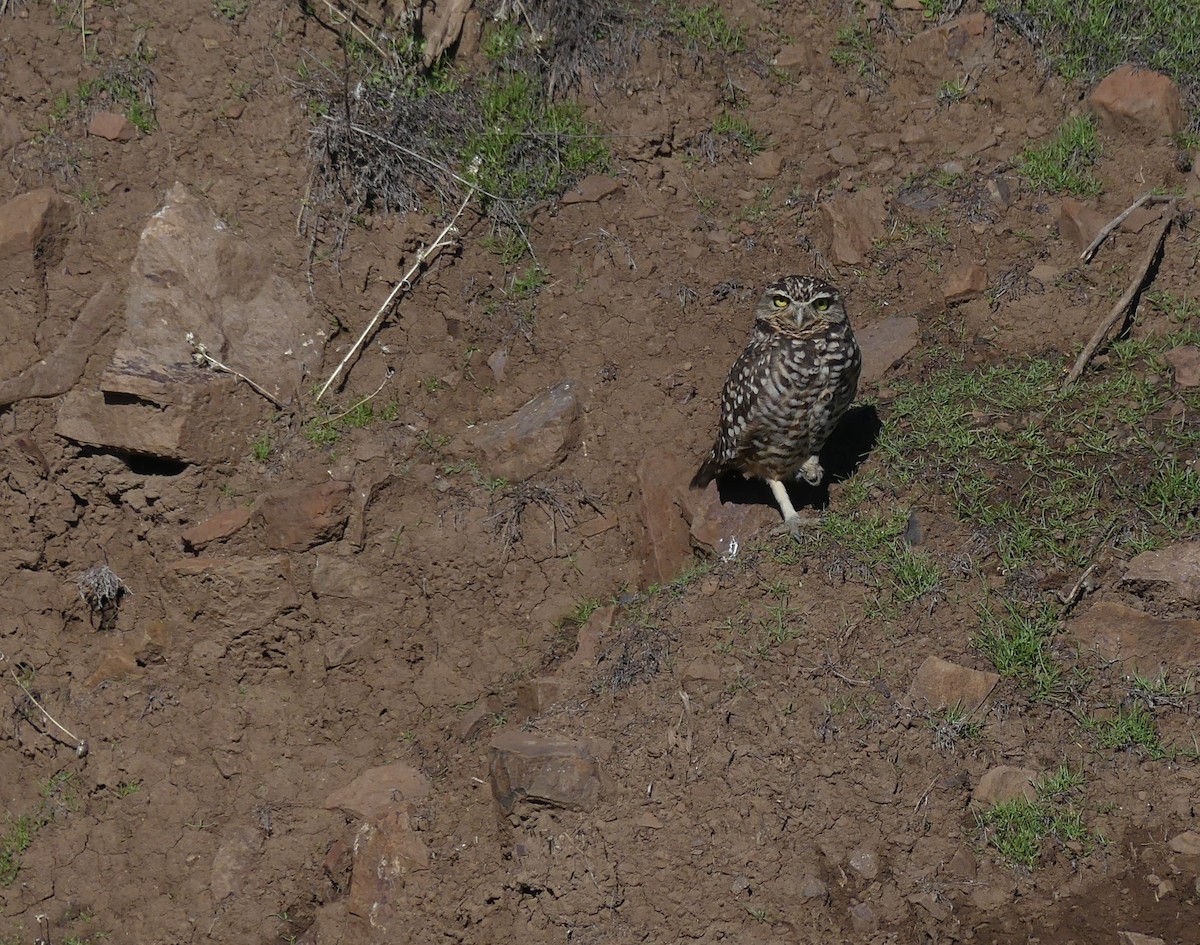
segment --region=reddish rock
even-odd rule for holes
[[[748,541],[756,534],[780,522],[779,512],[774,506],[758,503],[722,503],[715,480],[702,490],[688,490],[682,497],[683,515],[690,525],[690,538],[694,546],[720,556],[729,556],[746,547]]]
[[[869,384],[877,381],[915,347],[918,341],[918,321],[914,316],[894,315],[854,331],[862,353],[863,365],[859,384]]]
[[[185,548],[189,550],[200,550],[210,543],[228,538],[249,523],[253,512],[252,507],[240,506],[217,513],[199,524],[190,527],[181,533],[180,538]]]
[[[875,240],[886,234],[886,207],[882,191],[875,188],[867,188],[852,194],[840,194],[822,203],[820,209],[830,247],[830,254],[839,264],[856,265],[862,262]]]
[[[1168,364],[1172,368],[1174,383],[1177,387],[1186,389],[1200,386],[1200,347],[1192,345],[1175,348],[1165,353],[1164,358]]]
[[[543,713],[561,700],[565,683],[562,678],[554,676],[537,678],[525,681],[516,688],[516,707],[527,715],[535,716]]]
[[[599,650],[600,641],[612,626],[616,615],[616,606],[611,604],[597,608],[577,631],[575,651],[565,665],[568,670],[582,669],[587,670],[595,666]]]
[[[991,807],[1022,796],[1031,801],[1037,798],[1034,782],[1037,773],[1031,769],[1011,766],[997,766],[986,772],[980,780],[972,795],[972,804],[982,807]]]
[[[479,425],[460,436],[453,446],[455,453],[468,452],[476,454],[490,475],[501,477],[511,482],[519,482],[557,466],[580,443],[582,423],[578,381],[565,380],[531,400],[506,419]]]
[[[533,733],[511,732],[496,737],[491,744],[489,769],[493,796],[505,814],[532,805],[544,805],[566,809],[588,811],[593,810],[607,792],[600,764],[611,752],[611,744],[601,740],[578,741]]]
[[[1175,836],[1169,841],[1168,846],[1171,851],[1184,856],[1200,857],[1200,833],[1193,831],[1185,831]]]
[[[640,490],[640,507],[644,532],[643,555],[643,576],[646,584],[669,582],[692,556],[688,526],[682,514],[680,498],[688,483],[692,470],[676,457],[664,459],[660,451],[655,450],[646,454],[639,464],[637,473]]]
[[[560,202],[564,205],[598,202],[605,197],[621,191],[623,187],[621,183],[613,178],[601,175],[591,175],[580,181],[574,188],[563,195]]]
[[[89,123],[88,134],[97,137],[112,141],[125,142],[133,139],[137,134],[137,129],[123,114],[105,111],[96,114]]]
[[[754,179],[767,180],[776,178],[780,175],[783,165],[782,155],[776,151],[766,151],[754,157],[750,163],[750,174]]]
[[[929,656],[918,669],[908,694],[911,704],[918,709],[940,709],[956,707],[962,711],[969,713],[979,709],[999,680],[998,674],[963,667],[935,656]]]
[[[0,259],[24,253],[31,253],[38,249],[44,256],[46,244],[57,240],[70,223],[71,213],[69,204],[48,187],[26,193],[12,199],[0,206]]]
[[[807,190],[812,190],[818,188],[822,185],[837,178],[840,172],[839,168],[823,156],[818,156],[806,161],[800,171],[800,181],[801,187]]]
[[[1125,63],[1099,83],[1088,98],[1090,106],[1104,124],[1112,130],[1120,132],[1169,137],[1178,133],[1185,127],[1185,117],[1181,94],[1177,85],[1168,76]]]
[[[1158,599],[1172,600],[1178,598],[1191,603],[1200,603],[1200,541],[1178,542],[1160,550],[1144,552],[1135,557],[1129,564],[1121,580],[1123,585],[1143,594],[1151,593]]]
[[[332,810],[339,809],[361,820],[375,821],[404,801],[416,802],[428,796],[430,788],[428,780],[420,771],[406,764],[398,762],[369,769],[348,784],[330,793],[324,801],[324,808]]]
[[[1089,245],[1100,230],[1108,221],[1108,216],[1087,206],[1074,198],[1067,197],[1061,201],[1058,218],[1058,226],[1060,234],[1064,240],[1075,245],[1081,251]]]
[[[1197,648],[1200,644],[1200,620],[1181,618],[1166,619],[1153,616],[1113,601],[1103,601],[1068,622],[1067,630],[1086,649],[1095,650],[1104,660],[1120,663],[1125,674],[1153,677],[1164,671],[1194,665]]]
[[[961,77],[966,66],[967,70],[993,57],[995,44],[995,29],[991,20],[983,13],[974,13],[917,34],[904,49],[904,55],[910,61],[921,65],[936,78]]]
[[[952,272],[945,281],[942,291],[946,304],[950,305],[978,297],[983,294],[987,286],[987,276],[986,271],[983,267],[975,264],[957,269]]]
[[[271,493],[261,499],[257,505],[256,516],[263,526],[265,543],[274,550],[300,552],[342,536],[349,514],[349,494],[352,487],[347,482],[329,481],[315,485]]]
[[[828,155],[831,161],[838,165],[846,167],[856,166],[860,163],[860,159],[857,153],[853,147],[847,144],[843,144],[830,150]]]
[[[347,923],[345,939],[338,935],[338,940],[371,943],[399,940],[403,931],[412,927],[412,911],[402,899],[404,888],[411,874],[430,868],[429,853],[412,827],[413,806],[403,803],[383,813],[376,821],[363,824],[355,834],[352,874],[346,906],[351,920]]]

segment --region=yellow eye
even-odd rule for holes
[[[831,305],[831,300],[827,297],[820,297],[815,299],[812,304],[815,310],[822,312],[827,311]]]
[[[788,298],[781,296],[775,296],[772,301],[775,308],[781,309],[787,307],[788,303]]]

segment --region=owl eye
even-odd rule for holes
[[[788,303],[788,298],[781,296],[773,296],[772,303],[776,309],[781,309],[787,307]]]
[[[822,296],[815,299],[812,303],[814,309],[820,312],[827,311],[831,305],[831,298]]]

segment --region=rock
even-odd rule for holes
[[[907,123],[900,128],[900,142],[907,145],[919,144],[928,142],[930,138],[929,134],[924,126],[911,123]]]
[[[131,140],[137,136],[137,130],[127,117],[121,114],[107,111],[97,113],[91,120],[88,127],[88,134],[95,137],[99,137],[110,141],[125,142]]]
[[[75,390],[60,407],[57,431],[63,436],[93,446],[187,463],[226,461],[241,454],[260,417],[246,405],[263,405],[266,401],[232,376],[196,366],[188,333],[218,359],[248,376],[282,402],[294,397],[303,381],[320,366],[324,330],[302,295],[275,273],[273,259],[264,251],[236,237],[198,200],[177,183],[170,189],[163,207],[144,226],[130,275],[124,331],[96,390]]]
[[[24,140],[24,134],[20,125],[16,118],[10,113],[0,109],[0,159],[5,156]]]
[[[840,194],[822,203],[820,209],[830,245],[830,253],[837,262],[849,265],[856,265],[862,262],[875,240],[886,234],[886,207],[882,191],[876,188],[866,188],[851,194]]]
[[[565,683],[561,677],[540,677],[523,682],[517,687],[516,696],[517,708],[528,715],[540,715],[562,699]]]
[[[973,13],[915,35],[904,49],[904,55],[910,61],[921,65],[936,79],[961,78],[964,72],[974,72],[975,67],[993,58],[995,49],[995,29],[991,20],[983,13]]]
[[[596,665],[600,642],[603,636],[612,627],[616,613],[616,605],[609,604],[596,609],[584,624],[576,630],[575,651],[565,665],[566,669],[572,671],[579,669],[590,670]]]
[[[323,658],[324,666],[327,671],[342,666],[352,665],[372,650],[370,641],[356,637],[339,635],[327,641],[323,649]]]
[[[800,183],[802,188],[806,190],[813,190],[828,182],[837,178],[840,172],[839,168],[824,157],[818,155],[805,162],[800,171]]]
[[[1145,596],[1149,591],[1158,599],[1169,601],[1176,598],[1193,603],[1200,603],[1200,541],[1175,542],[1162,550],[1142,552],[1131,561],[1121,579],[1121,584]]]
[[[1154,936],[1133,931],[1118,931],[1118,941],[1119,945],[1166,945],[1165,940],[1159,937]]]
[[[799,894],[802,899],[809,900],[827,901],[829,897],[829,891],[827,885],[812,873],[803,875],[799,885]]]
[[[688,490],[682,494],[681,501],[684,517],[689,524],[689,532],[692,545],[713,554],[724,557],[734,555],[738,549],[745,548],[753,535],[779,523],[779,513],[773,506],[761,504],[721,502],[718,484],[714,481],[702,490]]]
[[[943,286],[942,290],[945,301],[948,306],[959,302],[978,297],[982,295],[987,286],[987,274],[983,267],[977,264],[973,264],[956,270],[949,275]]]
[[[767,180],[776,178],[780,175],[783,165],[782,155],[776,151],[766,151],[755,156],[750,162],[750,174],[754,179]]]
[[[868,903],[858,903],[850,907],[849,911],[851,923],[855,930],[861,934],[872,932],[878,929],[879,921],[874,911]]]
[[[428,779],[417,769],[407,764],[396,762],[367,770],[348,784],[330,793],[324,801],[324,808],[332,810],[342,810],[352,816],[364,821],[375,821],[404,801],[414,802],[422,800],[428,796],[430,789]]]
[[[918,339],[918,321],[914,316],[894,315],[856,330],[855,334],[862,353],[863,365],[859,383],[866,384],[875,383],[916,346]]]
[[[223,540],[230,537],[250,522],[253,510],[247,506],[240,506],[217,513],[198,524],[190,527],[181,533],[180,537],[185,549],[199,551],[212,542]]]
[[[860,163],[860,159],[857,153],[853,147],[847,144],[843,144],[830,150],[828,155],[830,159],[834,164],[842,166],[855,166]]]
[[[413,806],[405,802],[384,812],[377,820],[359,827],[353,842],[353,863],[347,910],[351,917],[344,940],[339,934],[337,941],[373,943],[397,940],[401,932],[412,924],[412,910],[400,899],[410,874],[430,868],[429,853],[412,827]]]
[[[1171,79],[1160,73],[1126,64],[1116,69],[1101,81],[1088,97],[1089,104],[1104,125],[1117,132],[1169,137],[1179,133],[1185,126],[1185,117],[1180,89]]]
[[[1200,620],[1181,618],[1166,619],[1153,616],[1113,601],[1103,601],[1069,621],[1066,629],[1085,648],[1095,650],[1104,660],[1120,663],[1127,674],[1154,677],[1167,670],[1174,671],[1197,664],[1197,647],[1200,642]]]
[[[1168,844],[1169,848],[1176,853],[1187,856],[1200,857],[1200,834],[1195,831],[1185,831],[1172,838]]]
[[[565,380],[531,400],[507,419],[479,425],[463,434],[454,446],[455,451],[469,451],[479,455],[481,463],[491,475],[501,477],[512,483],[519,482],[558,465],[580,441],[582,424],[578,381]]]
[[[914,708],[935,710],[956,707],[967,714],[976,711],[986,699],[998,681],[998,674],[970,669],[931,655],[920,665],[909,690],[908,697]]]
[[[328,541],[341,538],[349,515],[349,495],[352,488],[348,482],[328,481],[320,484],[270,493],[259,500],[254,516],[264,526],[264,541],[272,550],[301,552]]]
[[[1045,264],[1040,264],[1031,268],[1030,275],[1031,278],[1043,285],[1052,283],[1060,276],[1061,270],[1056,266]]]
[[[222,903],[239,893],[246,893],[245,881],[262,849],[264,838],[263,832],[255,827],[243,826],[223,838],[214,857],[210,873],[209,888],[213,903]]]
[[[489,770],[493,796],[505,814],[532,806],[543,805],[572,810],[589,811],[594,809],[606,793],[600,762],[611,753],[611,744],[601,740],[578,741],[533,733],[511,732],[496,737],[491,744]]]
[[[1174,385],[1180,388],[1188,389],[1200,386],[1200,347],[1192,345],[1176,347],[1166,352],[1164,358],[1173,371]]]
[[[574,188],[563,195],[560,202],[564,205],[568,205],[580,203],[596,203],[605,197],[622,190],[623,186],[618,180],[602,175],[590,175],[579,182]]]
[[[935,894],[931,892],[915,893],[907,897],[907,901],[922,908],[939,922],[948,919],[952,913],[952,907],[946,902],[939,900]]]
[[[872,850],[868,849],[858,849],[851,854],[849,861],[849,867],[865,881],[869,882],[877,877],[879,870],[878,855]]]
[[[1058,219],[1059,232],[1063,239],[1075,245],[1077,249],[1082,250],[1088,246],[1100,230],[1108,221],[1105,215],[1068,196],[1061,201]]]
[[[681,496],[691,474],[690,467],[685,467],[682,460],[674,456],[665,460],[660,451],[652,450],[643,457],[637,469],[640,497],[640,505],[644,536],[642,553],[643,561],[643,579],[646,584],[669,582],[692,556],[688,527],[681,510]]]
[[[15,255],[37,252],[41,256],[45,257],[49,246],[61,240],[71,223],[72,215],[70,205],[51,189],[45,188],[25,193],[10,200],[0,206],[0,261]]]
[[[338,556],[327,554],[317,554],[311,578],[311,588],[313,595],[319,599],[325,597],[353,600],[365,600],[373,594],[377,596],[380,589],[378,579],[355,558]]]
[[[459,42],[467,15],[473,5],[473,0],[443,0],[434,6],[423,6],[419,8],[420,31],[424,41],[422,49],[422,65],[428,70],[445,51]]]
[[[991,807],[1022,796],[1031,801],[1036,799],[1036,791],[1033,783],[1037,773],[1031,769],[1009,766],[997,766],[987,771],[980,780],[972,795],[972,804],[981,807]]]
[[[412,692],[422,706],[427,709],[439,709],[468,704],[476,699],[480,689],[478,685],[451,666],[444,660],[435,659],[428,664],[412,686]]]
[[[458,724],[458,733],[461,740],[470,741],[478,736],[487,728],[494,718],[495,711],[488,699],[481,699],[475,706],[467,710],[462,716]]]

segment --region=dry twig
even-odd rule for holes
[[[88,751],[88,744],[86,740],[77,737],[54,718],[36,698],[26,683],[9,666],[9,672],[14,681],[22,691],[27,699],[41,712],[44,717],[69,739],[78,757],[85,757]],[[5,656],[0,653],[0,661],[5,661]]]
[[[186,336],[186,340],[193,349],[193,361],[199,366],[206,366],[232,375],[245,382],[279,409],[285,409],[284,404],[249,377],[214,358],[208,353],[206,345],[201,342],[197,342],[193,333],[189,331]]]
[[[1167,232],[1174,219],[1176,201],[1173,199],[1168,203],[1167,212],[1146,253],[1136,270],[1134,276],[1126,290],[1097,329],[1080,354],[1060,389],[1065,389],[1077,381],[1114,325],[1125,315],[1143,287],[1149,273],[1163,246]]]
[[[381,320],[399,294],[412,288],[412,280],[427,261],[442,248],[451,244],[454,240],[446,238],[457,231],[456,223],[464,211],[473,194],[469,191],[454,215],[431,245],[418,251],[415,261],[399,282],[397,282],[392,291],[334,371],[316,395],[315,401],[319,403],[322,397],[377,328]]]
[[[1176,198],[1164,195],[1156,195],[1151,192],[1147,191],[1121,213],[1104,226],[1097,234],[1093,240],[1081,254],[1080,259],[1084,261],[1089,261],[1104,240],[1134,212],[1148,202],[1168,202]]]

